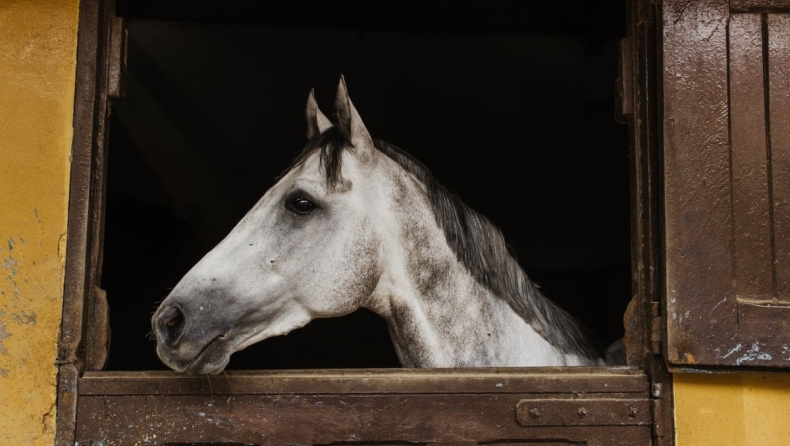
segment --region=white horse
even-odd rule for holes
[[[284,335],[316,319],[343,316],[363,307],[385,318],[399,359],[404,367],[463,367],[593,365],[606,363],[604,352],[597,350],[574,319],[543,296],[511,255],[500,231],[484,217],[464,205],[459,198],[437,183],[426,167],[400,149],[385,142],[372,139],[348,95],[342,76],[336,98],[337,123],[333,125],[319,110],[311,91],[307,105],[307,145],[291,167],[224,239],[182,278],[151,318],[160,359],[173,370],[215,375],[224,369],[232,353],[269,337]]]

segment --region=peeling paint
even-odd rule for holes
[[[57,255],[60,260],[64,260],[65,259],[66,249],[66,233],[62,233],[59,237],[58,244],[58,248]]]
[[[19,313],[12,313],[11,316],[16,322],[25,325],[36,325],[37,321],[36,315],[34,312],[28,313],[23,310]]]
[[[771,354],[765,353],[760,353],[759,342],[754,342],[749,350],[741,357],[736,360],[736,365],[740,365],[745,362],[752,362],[756,360],[772,360],[773,358]]]
[[[56,403],[53,403],[45,414],[43,414],[41,422],[42,433],[54,433],[54,425],[56,409]]]
[[[0,264],[0,268],[8,270],[9,272],[5,278],[11,283],[14,298],[18,298],[20,294],[20,290],[18,284],[14,278],[18,273],[17,267],[19,263],[11,256],[7,256],[9,257],[3,259],[3,263]]]
[[[722,357],[722,358],[726,358],[730,356],[734,353],[739,352],[742,348],[743,347],[742,344],[738,343],[735,347]]]
[[[727,300],[727,297],[725,297],[715,305],[711,310],[711,312],[715,310],[716,308]]]
[[[0,354],[5,355],[9,354],[8,353],[3,341],[8,338],[12,336],[6,329],[6,327],[2,320],[1,322],[0,320]]]
[[[684,367],[683,369],[683,373],[704,374],[714,374],[715,372],[711,370],[689,367]]]
[[[9,270],[10,272],[9,277],[17,275],[17,270],[18,264],[17,260],[13,258],[10,254],[8,257],[3,259],[3,263],[0,268]]]

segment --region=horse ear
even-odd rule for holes
[[[308,99],[306,108],[307,128],[307,138],[309,141],[329,128],[333,125],[326,116],[319,110],[314,94],[314,90],[311,89]]]
[[[364,160],[371,159],[375,147],[371,137],[349,97],[344,77],[341,75],[337,91],[336,100],[335,104],[338,118],[339,128],[342,133],[351,143],[355,149],[355,152]]]

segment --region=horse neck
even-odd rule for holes
[[[394,191],[389,211],[392,221],[380,226],[391,230],[382,237],[387,264],[368,306],[387,320],[393,342],[402,364],[413,367],[466,367],[556,365],[574,365],[587,363],[585,359],[562,353],[543,338],[502,299],[480,284],[461,263],[447,242],[443,230],[439,227],[428,199],[421,185],[410,176],[392,175],[394,183],[389,190]]]

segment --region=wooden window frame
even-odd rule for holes
[[[57,361],[59,367],[56,445],[67,446],[136,439],[145,444],[193,444],[229,441],[253,443],[450,443],[589,444],[673,444],[671,379],[661,355],[660,255],[661,243],[658,214],[659,172],[657,85],[657,9],[647,1],[634,0],[627,3],[628,37],[622,43],[618,83],[620,119],[628,123],[631,143],[632,263],[633,299],[625,316],[629,367],[565,367],[551,368],[342,370],[229,372],[227,376],[209,377],[185,376],[170,372],[102,372],[108,351],[107,299],[100,288],[107,162],[108,120],[112,101],[122,99],[125,58],[125,30],[122,19],[114,17],[114,0],[81,0],[80,10],[67,254],[62,328]],[[276,416],[280,427],[268,426],[265,435],[260,428],[266,416]],[[348,426],[355,423],[357,434],[349,435]]]

